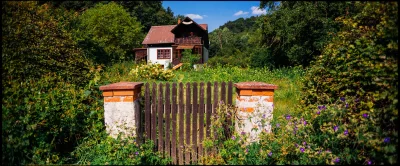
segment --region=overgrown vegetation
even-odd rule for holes
[[[97,2],[3,2],[2,3],[2,164],[167,164],[169,159],[154,151],[151,141],[138,145],[134,138],[124,139],[110,139],[104,129],[103,98],[98,86],[123,81],[158,82],[228,82],[259,81],[278,85],[274,98],[274,109],[271,133],[261,135],[261,142],[245,145],[246,134],[232,132],[234,127],[225,123],[225,119],[232,116],[236,110],[221,104],[212,129],[218,129],[218,137],[204,142],[204,148],[211,153],[201,164],[397,164],[398,129],[398,6],[397,2],[261,2],[260,7],[271,6],[268,14],[230,22],[210,34],[210,54],[214,56],[202,70],[190,70],[164,71],[156,65],[140,65],[128,60],[130,49],[140,42],[151,25],[175,24],[176,18],[171,10],[162,8],[161,2],[124,1],[118,2],[101,1]],[[198,59],[189,55],[186,61],[191,67]],[[114,18],[104,20],[105,14]],[[103,23],[102,27],[94,27]]]

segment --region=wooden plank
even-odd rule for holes
[[[183,165],[184,157],[183,159],[184,143],[184,110],[184,106],[183,101],[184,103],[183,92],[183,84],[182,81],[179,85],[179,120],[179,148],[178,152],[179,158],[179,165]]]
[[[156,138],[156,112],[157,114],[156,103],[157,99],[156,92],[156,88],[157,86],[155,82],[153,83],[152,92],[152,105],[151,122],[151,137],[154,143],[154,145],[157,145]]]
[[[188,151],[188,149],[190,146],[190,129],[191,123],[190,119],[191,109],[191,102],[190,87],[190,83],[186,83],[186,108],[185,112],[186,118],[186,124],[185,122],[186,127],[186,131],[185,145],[189,147],[187,148],[185,148],[185,163],[186,165],[190,164],[190,151]]]
[[[199,103],[200,101],[199,107],[199,111],[198,109],[199,115],[199,141],[198,146],[199,144],[198,154],[198,158],[201,158],[203,155],[203,148],[202,144],[204,137],[204,84],[202,81],[200,84],[200,96]]]
[[[150,139],[151,133],[151,108],[150,91],[150,87],[149,83],[146,83],[145,86],[145,120],[146,136],[146,140]]]
[[[219,101],[217,100],[219,99],[218,94],[218,82],[214,82],[214,96],[213,101],[214,99],[213,106],[213,116],[216,116],[217,115],[217,111],[216,113],[217,110],[218,104]],[[214,134],[214,139],[217,139],[217,133],[215,129],[214,131],[212,131]]]
[[[163,92],[162,83],[159,83],[158,100],[158,133],[158,151],[162,152],[163,150],[164,145],[163,144],[163,114],[164,110],[163,97]]]
[[[223,101],[224,104],[228,103],[226,101],[226,84],[227,83],[223,82],[221,84],[221,92],[220,101]]]
[[[171,155],[170,138],[170,104],[170,84],[167,82],[165,85],[165,152],[168,157],[172,156]]]
[[[206,137],[209,138],[210,138],[211,128],[210,130],[211,120],[212,107],[211,100],[211,84],[209,81],[207,84],[207,95],[206,112]]]
[[[192,127],[192,163],[197,163],[197,135],[198,137],[197,128],[197,120],[198,122],[197,115],[198,106],[197,102],[198,96],[197,84],[195,81],[193,84],[193,109],[192,114],[193,118],[192,123],[193,124]]]
[[[172,128],[171,149],[172,164],[176,165],[177,163],[177,156],[176,151],[177,153],[176,139],[177,141],[176,133],[176,129],[177,111],[177,99],[176,101],[177,95],[177,91],[176,87],[177,85],[178,84],[174,83],[172,85]]]
[[[228,105],[232,105],[232,101],[233,89],[233,84],[234,83],[230,82],[228,84],[228,93],[227,97]]]

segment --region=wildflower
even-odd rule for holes
[[[241,135],[245,135],[247,133],[243,131],[242,130]]]
[[[291,116],[290,115],[286,115],[286,119],[289,120],[290,120]]]
[[[333,129],[335,132],[338,130],[338,126],[334,126]]]
[[[304,148],[300,148],[300,150],[302,153],[306,150]]]
[[[135,155],[139,155],[139,152],[135,152]]]
[[[370,161],[369,159],[367,162],[368,165],[371,165],[372,163],[371,159]]]
[[[248,154],[248,149],[246,147],[246,151]]]
[[[235,136],[232,136],[232,140],[235,140]]]
[[[310,149],[310,145],[308,145],[307,148]]]
[[[269,156],[271,157],[272,156],[272,152],[269,152],[268,155]]]
[[[336,158],[334,161],[335,163],[339,163],[340,162],[340,158]]]
[[[304,140],[303,145],[306,145],[306,142]]]
[[[348,103],[346,103],[345,108],[348,108],[349,107]]]
[[[390,141],[390,137],[386,137],[385,139],[384,137],[384,143],[389,143]]]
[[[272,107],[274,107],[274,104],[272,104]]]
[[[303,123],[305,125],[307,125],[307,121],[305,119]]]
[[[368,118],[370,116],[366,113],[365,113],[362,115],[364,118]]]
[[[348,133],[348,131],[347,128],[344,132],[344,136],[345,134],[347,137]]]
[[[296,142],[295,147],[298,147],[298,144]]]
[[[320,111],[317,111],[317,114],[320,115]]]
[[[356,100],[355,98],[355,102],[358,103],[360,101],[358,97]]]
[[[326,108],[326,106],[324,105],[320,106],[318,106],[318,109],[321,110],[325,110]]]
[[[277,122],[276,127],[279,128],[280,126],[279,122],[278,124]]]
[[[265,114],[263,114],[262,118],[265,118]]]
[[[344,97],[340,97],[340,100],[344,102],[345,100],[345,98]]]

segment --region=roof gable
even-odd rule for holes
[[[189,17],[185,17],[182,21],[181,23],[180,23],[170,31],[173,32],[174,34],[174,32],[177,28],[178,27],[185,25],[189,25],[192,24],[196,25],[201,29],[205,31],[207,31],[207,24],[204,25],[206,26],[202,26],[198,24],[190,18]]]

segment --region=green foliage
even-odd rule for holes
[[[185,49],[182,53],[182,57],[181,61],[183,64],[183,69],[188,70],[189,70],[193,69],[193,65],[198,62],[201,58],[202,57],[198,54],[192,54],[192,50],[188,49]]]
[[[319,105],[325,105],[335,102],[338,98],[342,98],[342,102],[347,104],[348,109],[344,112],[345,116],[340,116],[333,118],[325,119],[324,123],[328,123],[341,122],[341,127],[345,127],[354,132],[353,138],[358,141],[350,145],[340,145],[344,148],[348,148],[358,156],[356,161],[348,161],[348,163],[356,163],[365,160],[373,160],[378,164],[393,164],[397,162],[396,146],[398,141],[397,125],[398,121],[398,30],[397,20],[398,10],[397,2],[358,2],[354,5],[362,11],[353,17],[340,17],[336,20],[343,24],[343,30],[337,34],[333,40],[325,48],[322,54],[313,64],[306,74],[303,98],[303,102],[306,106],[307,113],[309,113]],[[390,143],[383,143],[384,138],[390,138]]]
[[[110,137],[104,132],[101,133],[89,138],[85,138],[82,144],[80,144],[72,154],[78,158],[76,164],[81,164],[88,165],[86,164],[103,165],[165,165],[169,163],[171,159],[162,157],[161,152],[157,152],[153,151],[154,145],[153,141],[150,140],[140,145],[137,142],[135,137],[128,137],[123,140],[120,136],[116,139]]]
[[[133,17],[120,5],[112,2],[105,5],[100,3],[94,7],[87,10],[81,15],[78,17],[78,21],[76,29],[74,33],[76,39],[85,50],[86,54],[94,58],[98,62],[106,64],[132,58],[133,57],[131,49],[139,46],[143,38],[143,34],[140,32],[142,27],[135,17]]]
[[[140,64],[142,65],[137,65],[134,69],[133,68],[129,74],[138,80],[157,80],[166,81],[170,80],[175,76],[172,70],[164,70],[164,68],[159,64]]]
[[[87,136],[87,131],[97,131],[103,128],[102,120],[103,116],[102,110],[103,106],[100,93],[96,90],[89,88],[79,88],[72,84],[63,82],[61,77],[54,74],[48,74],[37,80],[29,79],[22,81],[8,81],[3,83],[6,88],[2,91],[2,156],[2,164],[49,164],[62,163],[77,144],[78,140]]]
[[[72,39],[71,34],[64,29],[68,25],[69,21],[68,17],[63,17],[61,12],[51,10],[48,5],[37,6],[37,2],[2,2],[2,69],[2,80],[18,80],[22,81],[26,79],[39,78],[49,72],[55,72],[59,75],[66,81],[81,85],[84,85],[92,76],[90,70],[92,63],[84,56],[82,51],[78,48],[76,43]]]

